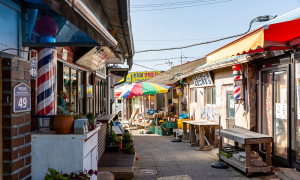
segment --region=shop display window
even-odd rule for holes
[[[85,90],[84,85],[84,72],[80,71],[79,70],[78,76],[79,74],[78,81],[78,86],[79,102],[79,113],[82,113],[83,115],[84,111],[84,94]]]
[[[70,94],[71,100],[71,107],[75,109],[76,111],[77,109],[77,74],[76,76],[77,72],[75,69],[71,69],[71,77],[70,75],[71,81],[71,96]]]
[[[67,94],[67,98],[65,100],[65,108],[68,109],[69,109],[70,105],[70,80],[71,80],[70,75],[70,67],[66,66],[64,66],[63,71],[63,91]]]
[[[92,75],[91,73],[87,73],[87,88],[86,86],[87,94],[86,104],[87,106],[87,113],[92,112],[93,114],[93,86]]]

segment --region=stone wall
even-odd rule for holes
[[[0,59],[2,56],[2,126],[3,148],[3,180],[31,179],[31,144],[31,112],[19,113],[13,113],[13,87],[18,84],[22,82],[30,86],[30,61],[29,61],[18,56],[2,53],[0,55]]]

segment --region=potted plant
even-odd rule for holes
[[[92,114],[91,112],[87,114],[86,117],[89,121],[89,129],[91,130],[95,129],[96,125],[95,121],[95,117],[93,113]]]
[[[69,134],[71,132],[73,125],[74,121],[73,116],[70,111],[64,109],[63,107],[59,106],[58,107],[58,115],[54,115],[54,117],[53,126],[57,134]]]
[[[87,170],[83,171],[72,172],[68,174],[66,173],[59,172],[52,168],[48,168],[48,172],[44,178],[44,180],[80,180],[89,180],[91,176],[96,175],[96,177],[98,173],[97,170],[92,170],[92,169],[88,171]]]
[[[132,138],[132,134],[127,131],[123,133],[123,137],[122,141],[123,147],[123,149],[125,145],[129,143],[132,143],[133,142]]]
[[[117,138],[117,137],[114,131],[110,131],[107,133],[106,144],[106,152],[118,152],[120,149],[122,143],[122,139],[121,138]]]
[[[124,151],[128,153],[129,154],[134,154],[135,152],[134,144],[132,143],[127,143],[124,147]]]

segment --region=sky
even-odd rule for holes
[[[224,37],[240,34],[247,31],[251,20],[257,16],[266,15],[281,15],[300,7],[300,0],[172,0],[131,0],[131,19],[134,43],[135,51],[166,48],[182,46],[198,43]],[[226,40],[206,45],[202,45],[190,48],[179,50],[139,53],[135,53],[133,60],[134,65],[131,72],[142,71],[165,71],[172,67],[165,63],[169,60],[176,66],[181,64],[180,59],[181,54],[188,58],[183,58],[183,62],[196,60],[230,42],[236,38]],[[260,23],[254,23],[252,27],[258,26]],[[146,62],[138,62],[141,60],[146,60]],[[152,10],[154,9],[165,9],[163,10]],[[149,61],[151,60],[160,60],[158,61]],[[184,7],[185,8],[177,8],[175,7]]]

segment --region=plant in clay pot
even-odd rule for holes
[[[91,176],[95,175],[97,176],[98,174],[97,170],[92,170],[92,169],[88,171],[87,170],[83,171],[79,171],[68,173],[70,174],[59,172],[56,170],[52,168],[48,168],[48,172],[44,178],[44,180],[89,180]]]
[[[59,106],[58,107],[58,115],[54,115],[54,117],[53,126],[57,134],[69,134],[71,132],[73,125],[74,121],[73,116],[70,111],[64,109],[63,107]]]
[[[125,152],[127,152],[129,154],[134,154],[135,152],[134,144],[132,143],[127,143],[124,147]]]

